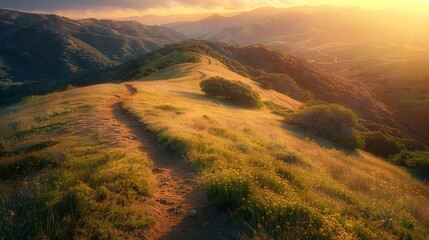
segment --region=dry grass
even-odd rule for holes
[[[157,134],[160,142],[168,149],[186,157],[192,166],[204,176],[208,195],[217,207],[231,211],[241,225],[243,236],[258,239],[283,238],[320,239],[389,239],[402,238],[425,239],[429,236],[429,187],[416,180],[403,169],[391,165],[365,152],[345,152],[333,144],[305,134],[284,123],[283,117],[270,113],[271,109],[251,110],[241,109],[204,95],[199,89],[200,79],[218,75],[228,79],[244,81],[260,93],[263,100],[270,101],[293,110],[301,104],[280,94],[264,90],[249,80],[227,70],[215,60],[207,58],[198,63],[181,64],[157,73],[163,79],[170,70],[179,71],[182,77],[164,81],[137,82],[131,83],[139,92],[124,103],[126,110],[138,118],[148,129]],[[151,176],[147,171],[150,166],[145,157],[116,142],[115,133],[108,134],[93,123],[102,117],[103,106],[109,103],[108,99],[120,95],[124,89],[121,85],[106,84],[47,95],[7,109],[2,114],[1,131],[8,134],[1,145],[9,151],[51,140],[59,143],[30,154],[53,160],[53,164],[44,166],[41,170],[22,175],[0,182],[2,218],[8,221],[0,226],[1,230],[7,229],[5,237],[21,237],[24,233],[15,231],[32,221],[41,225],[29,225],[41,236],[71,236],[69,230],[80,236],[92,237],[94,232],[101,238],[133,232],[137,228],[149,226],[151,222],[142,205],[136,205],[136,199],[150,195]],[[72,199],[74,207],[63,215],[60,207]],[[1,158],[2,167],[16,160],[13,156]],[[130,181],[142,188],[121,190]],[[129,179],[118,178],[123,171],[129,171]],[[39,211],[28,211],[28,207],[32,209],[47,209],[49,214],[43,214]],[[83,213],[85,217],[78,218],[69,211]],[[113,148],[106,153],[105,148]]]
[[[161,142],[169,149],[185,156],[195,168],[201,170],[206,177],[208,193],[219,198],[211,198],[219,207],[231,209],[246,227],[242,231],[256,238],[262,236],[280,237],[290,234],[300,237],[321,238],[365,238],[370,239],[411,237],[424,240],[428,235],[429,223],[429,187],[415,179],[403,169],[391,165],[365,152],[346,152],[331,143],[306,135],[290,126],[285,125],[282,118],[269,112],[265,109],[252,111],[240,109],[207,97],[199,90],[197,76],[193,78],[175,79],[168,81],[133,83],[139,93],[124,105],[128,111],[140,118],[147,128],[158,134]],[[278,152],[295,152],[302,156],[301,161],[288,163],[279,159]],[[206,65],[199,70],[210,76],[215,75],[212,71],[216,66]],[[289,207],[304,212],[291,218]],[[318,221],[314,228],[301,228],[310,221]],[[215,72],[224,78],[233,77],[231,72]],[[166,105],[181,109],[180,113],[163,108]],[[274,101],[270,94],[262,91],[261,95]],[[288,102],[276,101],[284,106]],[[285,209],[278,209],[279,203]],[[243,195],[242,199],[235,197]]]

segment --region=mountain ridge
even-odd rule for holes
[[[55,79],[69,77],[89,70],[98,69],[117,64],[160,47],[164,44],[182,40],[184,36],[166,28],[142,25],[136,22],[115,22],[111,20],[73,20],[50,14],[34,14],[0,9],[0,36],[1,42],[0,55],[8,68],[8,78],[17,81],[41,79]],[[51,49],[48,53],[42,49]],[[19,67],[25,66],[25,70]]]

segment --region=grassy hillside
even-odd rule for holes
[[[429,106],[426,100],[426,92],[429,73],[427,69],[429,54],[428,30],[425,25],[429,18],[429,14],[416,14],[407,12],[383,10],[369,10],[346,7],[341,7],[319,6],[321,7],[295,7],[282,9],[270,8],[264,8],[242,13],[235,16],[227,17],[213,16],[199,21],[165,25],[193,38],[243,45],[254,44],[263,44],[294,56],[303,58],[334,74],[362,82],[374,92],[377,98],[385,103],[398,113],[402,122],[410,130],[427,142],[429,137],[425,121],[427,119]]]
[[[1,111],[0,162],[0,219],[0,239],[67,239],[77,236],[82,239],[101,238],[108,238],[116,236],[138,236],[138,230],[145,230],[155,222],[149,210],[149,205],[140,203],[150,198],[153,189],[152,164],[145,155],[121,138],[125,137],[117,134],[115,127],[110,124],[106,106],[112,102],[127,89],[116,85],[104,85],[80,89],[75,89],[29,100]]]
[[[144,237],[152,239],[162,236],[177,237],[175,230],[187,226],[184,237],[196,237],[196,232],[214,225],[215,221],[205,218],[210,212],[206,209],[198,209],[198,216],[190,217],[178,207],[196,206],[194,201],[187,198],[189,192],[183,192],[175,184],[181,182],[194,182],[193,190],[204,186],[205,196],[191,195],[192,200],[208,198],[212,205],[223,211],[230,213],[242,238],[265,239],[277,238],[324,239],[426,239],[429,235],[429,187],[415,179],[404,169],[392,165],[363,151],[348,151],[330,142],[308,134],[286,123],[283,116],[272,113],[272,104],[257,110],[243,109],[223,100],[205,95],[200,88],[200,81],[217,76],[245,83],[261,96],[262,101],[275,103],[277,107],[293,110],[298,108],[301,103],[273,90],[264,89],[257,83],[230,70],[221,62],[211,57],[188,52],[199,60],[181,63],[160,70],[138,81],[121,84],[105,84],[73,89],[36,98],[2,110],[1,117],[2,138],[0,168],[2,178],[0,199],[2,219],[7,219],[0,227],[6,238],[30,236],[73,236],[85,238]],[[149,136],[136,139],[125,130],[122,118],[131,118],[134,131],[150,130],[162,147],[172,153],[165,162],[167,168],[159,168],[161,154],[151,154],[151,148],[137,146],[152,142]],[[171,161],[181,161],[173,156],[183,156],[195,174],[186,173],[186,178],[177,173],[169,175],[178,165]],[[221,230],[209,230],[201,233],[215,240]],[[227,229],[233,225],[223,225],[220,229]]]
[[[167,149],[186,156],[195,169],[201,170],[205,178],[206,191],[213,203],[221,209],[230,210],[243,226],[243,232],[257,238],[286,237],[332,239],[353,239],[361,238],[374,239],[411,236],[424,239],[427,233],[427,209],[421,207],[427,205],[427,186],[419,183],[402,170],[392,166],[364,152],[349,154],[332,149],[333,145],[323,142],[309,140],[306,135],[283,123],[281,118],[266,111],[241,110],[228,105],[221,104],[203,95],[197,87],[198,79],[192,83],[172,80],[167,82],[135,83],[138,92],[125,106],[128,111],[140,118],[142,123],[154,132]],[[169,105],[171,110],[161,109],[160,101],[162,106]],[[418,191],[421,197],[415,197]]]
[[[233,46],[221,43],[214,43],[205,41],[191,40],[169,45],[154,52],[112,69],[91,74],[77,82],[78,86],[97,83],[126,81],[130,79],[165,79],[181,77],[190,71],[181,69],[184,63],[207,63],[211,65],[220,66],[241,75],[236,78],[242,79],[244,75],[246,81],[253,85],[276,94],[276,98],[287,95],[295,100],[311,104],[321,103],[325,102],[342,104],[354,110],[360,116],[360,132],[371,133],[375,131],[380,131],[388,137],[396,140],[402,147],[397,149],[405,148],[409,150],[415,150],[416,146],[420,149],[425,149],[422,143],[427,139],[425,131],[415,131],[414,125],[412,121],[401,122],[399,116],[383,103],[379,99],[368,87],[359,82],[331,74],[302,59],[259,45],[244,47]],[[413,122],[425,122],[417,118]]]
[[[221,43],[193,40],[170,45],[157,51],[155,51],[162,55],[177,51],[186,51],[209,55],[225,64],[229,69],[244,76],[247,76],[255,80],[266,77],[286,74],[284,82],[289,81],[293,83],[293,87],[298,89],[299,92],[307,92],[317,100],[343,104],[353,109],[363,118],[380,123],[394,126],[400,128],[400,124],[396,122],[393,114],[386,105],[379,101],[369,88],[359,82],[337,76],[326,72],[303,59],[298,58],[260,45],[255,45],[244,47],[229,45]]]
[[[136,79],[143,77],[148,68],[153,68],[149,73],[154,73],[176,63],[182,63],[196,60],[188,54],[210,56],[212,60],[202,57],[200,61],[211,63],[215,59],[211,65],[221,65],[236,73],[254,80],[252,84],[259,79],[280,78],[278,81],[288,84],[293,91],[287,95],[296,96],[307,94],[311,96],[306,99],[315,99],[319,100],[344,104],[356,110],[362,117],[370,120],[389,123],[394,125],[392,114],[387,107],[376,99],[371,91],[361,83],[333,75],[326,72],[302,59],[291,56],[260,45],[254,45],[246,47],[241,47],[215,42],[192,40],[169,45],[143,57],[129,62],[115,69],[88,77],[89,81],[100,82],[106,79],[117,80]],[[280,88],[275,87],[271,89],[282,92]]]

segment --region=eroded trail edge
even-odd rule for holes
[[[115,132],[122,136],[121,143],[127,145],[128,149],[135,148],[145,154],[154,163],[153,173],[155,177],[153,196],[153,200],[149,201],[152,213],[156,220],[155,224],[149,231],[145,231],[142,237],[146,239],[233,239],[237,238],[232,222],[227,214],[219,212],[208,202],[200,180],[197,174],[191,170],[188,163],[181,157],[175,154],[168,152],[159,145],[155,136],[153,133],[145,129],[138,119],[130,114],[123,108],[123,104],[129,98],[137,93],[137,89],[129,84],[124,84],[126,90],[122,96],[118,96],[114,102],[110,105],[110,113],[113,121],[112,124],[115,128]]]

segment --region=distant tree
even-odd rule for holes
[[[319,105],[307,106],[294,113],[287,117],[288,121],[305,129],[316,135],[323,137],[347,148],[353,149],[365,146],[364,145],[364,141],[359,135],[356,129],[358,125],[358,117],[353,111],[338,104],[321,104]]]
[[[250,86],[239,81],[230,81],[220,77],[215,77],[201,82],[200,84],[202,91],[209,95],[223,98],[231,102],[243,107],[252,108],[259,108],[261,105],[260,98],[259,94],[252,90]]]

